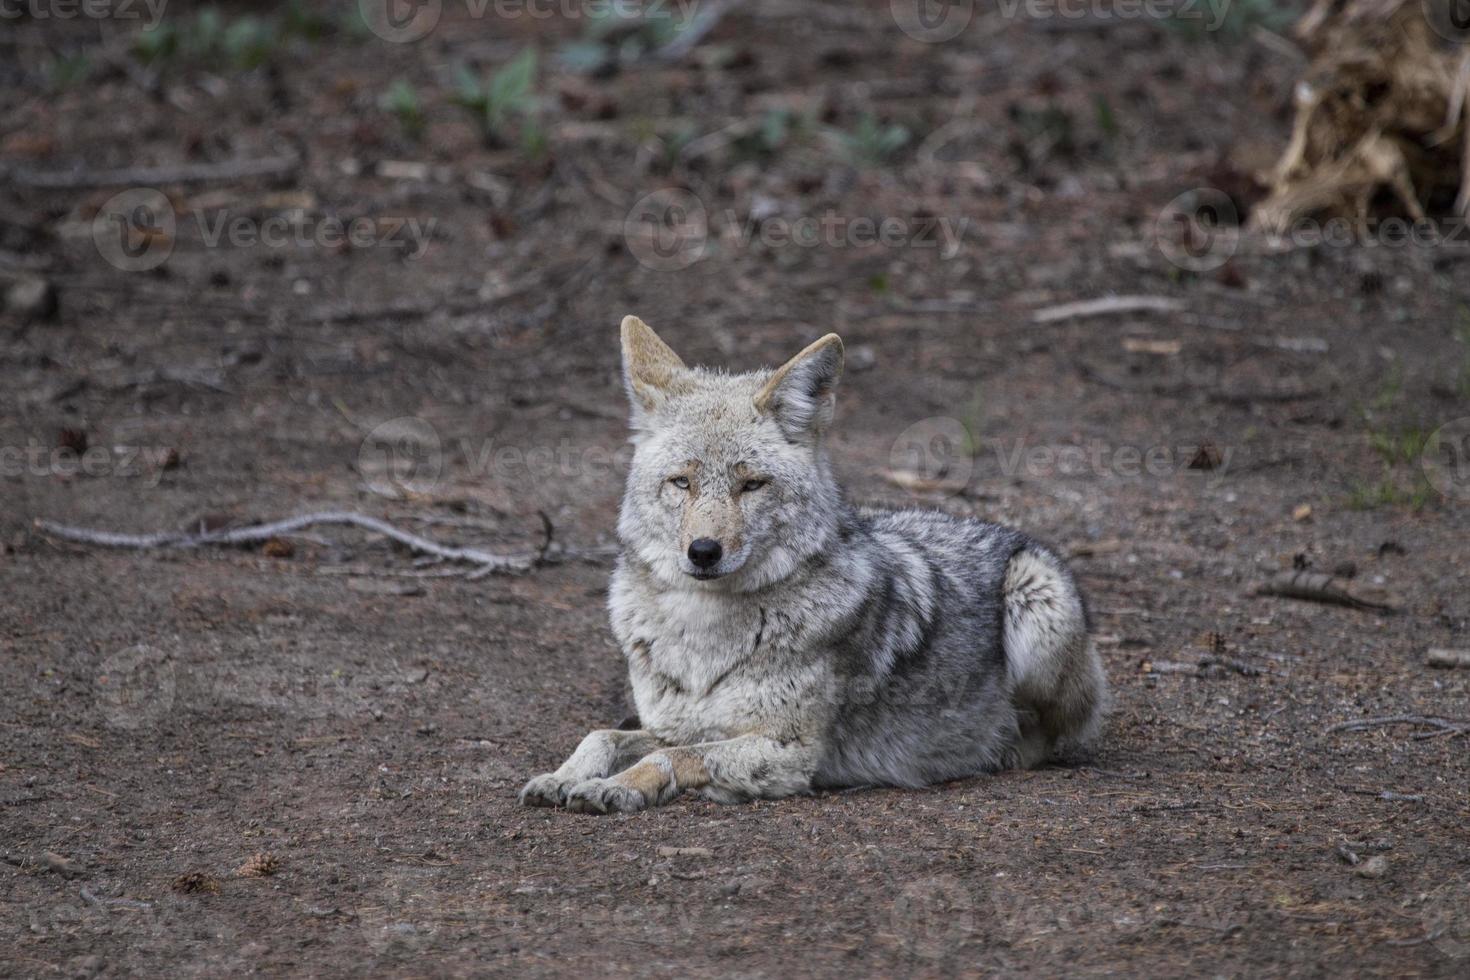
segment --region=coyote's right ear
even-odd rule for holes
[[[773,417],[791,440],[800,440],[818,437],[832,421],[835,402],[835,390],[842,372],[844,357],[843,345],[837,334],[829,334],[810,345],[774,372],[755,398],[755,407],[761,414]]]
[[[662,341],[649,326],[636,316],[628,315],[621,321],[621,339],[624,379],[632,408],[632,422],[635,428],[643,427],[649,414],[655,411],[672,395],[688,388],[687,367],[677,354]]]

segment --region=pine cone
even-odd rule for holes
[[[235,872],[235,876],[251,878],[269,876],[279,870],[281,863],[278,858],[265,852],[260,852],[247,859]]]

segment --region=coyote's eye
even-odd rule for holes
[[[689,478],[682,476],[670,477],[669,482],[680,490],[688,490],[690,486]]]
[[[761,479],[749,479],[744,482],[741,487],[741,493],[752,492],[758,490],[766,485],[768,481]]]

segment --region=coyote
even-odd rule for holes
[[[1059,746],[1082,746],[1096,735],[1108,700],[1106,680],[1076,582],[1056,553],[1017,530],[931,511],[860,510],[846,503],[831,473],[823,438],[831,423],[844,349],[836,334],[825,335],[775,371],[733,374],[687,366],[643,321],[630,315],[621,324],[623,367],[635,447],[617,530],[623,549],[610,585],[611,624],[625,656],[640,727],[593,731],[557,771],[530,779],[519,795],[521,803],[595,813],[632,812],[669,802],[686,789],[722,803],[781,797],[824,788],[882,785],[912,787],[1045,762]]]

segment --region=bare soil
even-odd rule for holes
[[[1463,416],[1470,260],[1453,247],[1326,246],[1273,253],[1246,243],[1224,266],[1182,271],[1156,247],[1155,218],[1183,190],[1214,185],[1246,211],[1257,193],[1248,177],[1285,143],[1296,63],[1257,42],[1218,43],[1139,23],[1083,28],[985,15],[944,45],[909,40],[879,4],[756,4],[729,14],[693,57],[591,78],[541,65],[546,154],[486,145],[468,112],[450,103],[450,64],[501,65],[532,39],[546,52],[578,33],[577,22],[477,19],[452,3],[429,39],[397,45],[336,35],[287,43],[249,72],[179,61],[140,71],[117,24],[26,20],[7,28],[0,143],[6,166],[40,173],[300,155],[283,176],[162,187],[181,216],[170,257],[154,272],[124,272],[100,258],[91,221],[118,186],[53,191],[0,180],[1,270],[55,285],[57,313],[0,319],[0,543],[0,974],[17,975],[921,976],[1003,974],[1464,976],[1470,968],[1470,737],[1410,723],[1333,731],[1337,723],[1389,715],[1470,720],[1470,671],[1426,668],[1426,648],[1470,646],[1466,495],[1425,485],[1416,437]],[[1117,703],[1095,755],[1066,765],[909,791],[870,790],[728,807],[688,798],[639,816],[598,818],[517,807],[518,786],[629,710],[602,606],[626,450],[615,325],[636,311],[691,361],[743,368],[780,361],[827,330],[842,334],[850,356],[831,453],[854,499],[931,507],[1019,524],[1071,554],[1088,596]],[[969,220],[958,249],[712,241],[703,260],[677,272],[647,267],[630,251],[623,222],[636,199],[667,186],[692,190],[720,229],[728,212]],[[38,517],[125,532],[212,526],[332,509],[358,509],[443,541],[535,553],[546,514],[555,531],[544,561],[523,576],[414,577],[414,556],[373,536],[328,527],[266,547],[128,552],[65,543],[34,528]],[[296,205],[309,216],[433,218],[425,249],[207,244],[195,214],[264,220]],[[1397,597],[1397,614],[1252,594],[1265,577],[1296,565]],[[733,139],[680,158],[676,133],[704,135],[783,105],[810,116],[815,131],[768,148]],[[407,478],[374,468],[383,421],[420,418],[439,444]],[[888,161],[853,163],[821,130],[855,131],[866,113],[914,134]],[[1045,306],[1115,294],[1169,296],[1182,309],[1032,323]],[[918,449],[949,461],[939,489],[904,489],[885,476]],[[377,100],[401,76],[421,92],[425,127],[414,139]],[[92,76],[73,88],[43,82],[53,52],[89,54]],[[971,454],[929,442],[948,418],[972,434]],[[968,135],[933,155],[918,145],[953,117]],[[381,175],[383,160],[427,163],[423,179]],[[262,852],[279,866],[253,878],[235,870]]]

